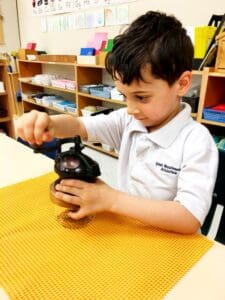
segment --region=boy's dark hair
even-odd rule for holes
[[[112,51],[106,56],[106,69],[111,75],[113,79],[118,79],[118,74],[124,84],[130,84],[133,79],[142,80],[141,68],[149,65],[151,73],[154,77],[166,80],[170,86],[177,80],[184,71],[192,71],[193,50],[193,46],[191,41],[181,23],[173,16],[169,16],[163,13],[150,11],[135,20],[123,34],[117,36],[114,40],[114,45]]]

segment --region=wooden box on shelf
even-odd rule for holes
[[[38,55],[36,60],[40,61],[53,62],[71,63],[75,63],[77,59],[76,55],[51,55],[45,54],[47,55]]]
[[[218,42],[218,48],[216,60],[215,69],[218,72],[224,72],[225,74],[225,32],[224,32],[220,34],[216,38]]]
[[[28,49],[19,49],[18,54],[18,59],[22,59],[25,60],[27,59],[27,55],[37,55],[37,51],[36,50]]]

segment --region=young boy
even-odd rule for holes
[[[157,12],[150,11],[135,20],[124,33],[116,37],[114,46],[106,61],[106,68],[115,81],[116,88],[125,96],[128,108],[123,108],[106,115],[102,114],[94,117],[74,118],[68,115],[49,116],[45,113],[36,111],[25,114],[18,120],[17,129],[18,135],[30,143],[40,144],[44,141],[50,141],[54,136],[59,138],[79,135],[84,139],[105,143],[119,150],[119,190],[113,189],[101,180],[94,183],[89,183],[76,180],[62,180],[57,186],[55,196],[61,200],[81,206],[78,212],[69,212],[70,218],[79,219],[85,216],[104,211],[108,211],[137,219],[144,223],[170,231],[186,234],[191,234],[197,232],[207,215],[210,205],[217,171],[218,157],[217,149],[211,136],[206,128],[192,119],[190,115],[191,110],[189,105],[180,102],[180,98],[186,93],[190,85],[193,53],[193,47],[190,40],[180,22],[173,17]]]

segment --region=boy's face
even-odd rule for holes
[[[141,122],[144,126],[149,128],[149,130],[153,130],[161,127],[171,120],[180,110],[180,97],[184,95],[188,88],[190,83],[191,77],[191,72],[188,71],[183,73],[181,76],[173,85],[169,86],[167,82],[161,79],[157,79],[153,77],[149,71],[148,67],[143,68],[141,73],[144,81],[133,80],[130,85],[124,84],[119,80],[116,80],[115,83],[117,88],[124,96],[127,104],[127,108],[128,114],[133,115],[133,117]]]

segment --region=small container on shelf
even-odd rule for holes
[[[67,88],[65,89],[74,90],[76,89],[76,84],[74,80],[66,80],[65,86],[66,85],[65,87]]]
[[[32,83],[42,85],[51,86],[52,79],[53,80],[57,79],[57,75],[45,74],[38,74],[32,77]]]
[[[90,88],[94,88],[100,86],[98,87],[102,86],[102,87],[105,85],[95,84],[83,84],[85,85],[80,85],[79,88],[80,92],[86,93],[90,94]]]
[[[76,104],[72,102],[68,101],[65,106],[65,110],[68,112],[72,113],[76,113],[77,109]]]
[[[82,109],[81,110],[82,116],[91,116],[92,113],[96,112],[97,109],[96,106],[87,106]]]
[[[52,106],[53,104],[53,102],[52,101],[57,99],[56,96],[48,95],[47,96],[43,96],[42,99],[42,104],[48,106]]]
[[[77,63],[80,64],[95,65],[97,64],[98,60],[98,56],[96,55],[78,55],[77,58]]]
[[[102,147],[105,151],[109,151],[109,152],[114,150],[113,147],[112,147],[107,144],[102,143]]]
[[[51,85],[54,87],[73,90],[75,89],[75,81],[66,79],[54,79],[52,80],[51,81]]]
[[[54,79],[52,80],[51,81],[51,85],[54,87],[61,88],[65,89],[66,88],[66,84],[64,79]]]
[[[210,121],[225,123],[225,104],[221,104],[211,107],[207,107],[203,109],[203,118],[206,120],[212,120]]]
[[[111,91],[113,88],[112,86],[104,85],[102,86],[98,86],[90,88],[90,94],[97,97],[107,98],[111,98]]]
[[[66,106],[65,108],[66,103],[65,100],[55,99],[57,100],[53,100],[52,103],[53,107],[60,110],[65,111],[66,111]]]

